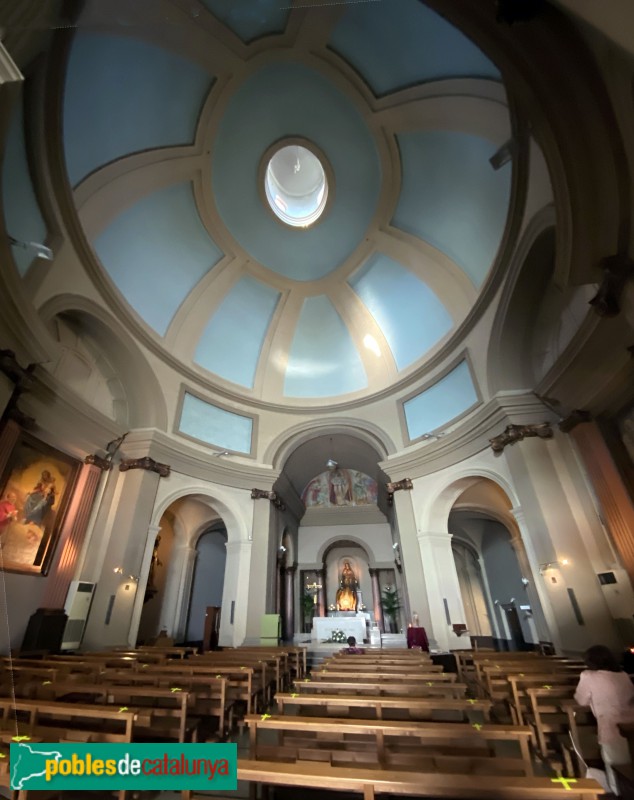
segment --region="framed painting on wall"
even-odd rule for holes
[[[51,563],[64,519],[80,468],[80,462],[31,436],[22,433],[11,454],[4,472],[0,477],[0,569],[13,572],[46,575]]]

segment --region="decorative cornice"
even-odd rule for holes
[[[444,437],[410,450],[402,455],[382,461],[379,465],[388,476],[397,480],[407,475],[415,479],[454,465],[487,449],[490,445],[489,438],[501,425],[508,424],[516,419],[533,419],[537,422],[544,420],[544,404],[528,392],[502,392],[482,405],[460,423],[455,430],[449,430]]]
[[[560,431],[564,433],[569,433],[579,424],[590,422],[592,419],[592,415],[589,411],[577,409],[574,410],[559,422],[558,426]]]
[[[122,460],[119,466],[119,471],[124,472],[133,469],[141,469],[158,473],[160,477],[167,477],[170,475],[171,469],[169,465],[156,462],[153,458],[146,456],[141,458]]]
[[[112,467],[112,462],[110,459],[102,457],[97,454],[90,454],[85,457],[84,462],[85,464],[94,466],[98,467],[101,471],[109,471]]]
[[[618,254],[603,259],[600,266],[604,273],[604,276],[597,293],[590,302],[598,316],[607,318],[617,316],[621,310],[619,302],[627,280],[634,275],[634,261],[626,254]]]
[[[284,502],[275,491],[253,488],[251,491],[251,498],[255,500],[258,499],[268,499],[273,504],[275,508],[281,511],[285,511],[286,507]]]
[[[491,448],[495,454],[501,454],[507,445],[511,445],[526,438],[537,437],[543,439],[548,439],[553,437],[553,431],[550,422],[543,422],[545,423],[522,425],[512,424],[507,426],[502,434],[497,435],[489,440]]]

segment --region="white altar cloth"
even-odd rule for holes
[[[312,628],[312,641],[322,641],[330,639],[333,630],[342,630],[346,637],[353,636],[355,637],[359,645],[363,644],[363,640],[367,638],[365,617],[314,617]]]

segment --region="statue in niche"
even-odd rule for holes
[[[344,563],[340,579],[339,588],[336,595],[336,607],[338,611],[357,611],[357,597],[358,581],[347,559]]]

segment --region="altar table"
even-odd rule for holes
[[[350,636],[354,636],[358,644],[362,645],[367,636],[366,627],[366,621],[365,617],[314,617],[312,628],[312,640],[317,641],[322,641],[330,639],[334,630],[340,630],[344,632],[346,639]],[[341,647],[345,646],[344,642]]]

